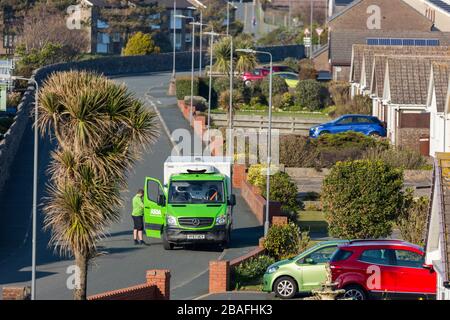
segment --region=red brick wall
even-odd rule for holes
[[[88,300],[154,300],[156,293],[156,286],[147,284],[143,284],[135,286],[126,288],[107,292],[92,296],[88,297]]]
[[[146,283],[126,288],[106,292],[88,297],[88,300],[170,300],[170,280],[171,276],[169,270],[148,270],[146,274]]]
[[[256,187],[255,187],[246,181],[242,181],[241,193],[242,197],[243,197],[253,213],[261,224],[262,225],[265,220],[265,215],[266,199],[259,194]],[[269,221],[272,221],[272,217],[277,216],[282,216],[281,209],[281,204],[278,202],[271,202],[269,212]]]
[[[242,186],[243,181],[247,180],[246,179],[246,166],[243,164],[234,164],[233,167],[233,187],[236,188],[241,188]]]
[[[32,297],[30,295],[31,291],[30,287],[3,287],[2,292],[2,299],[5,300],[28,300]]]
[[[330,68],[329,57],[329,51],[327,50],[325,50],[313,59],[314,66],[316,70],[321,71],[330,71],[331,67]]]
[[[209,293],[218,293],[225,292],[229,290],[230,278],[230,262],[225,260],[218,261],[210,261],[209,266]]]

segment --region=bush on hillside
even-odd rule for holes
[[[380,238],[390,236],[392,232],[393,223],[398,217],[403,204],[403,171],[387,165],[380,161],[358,160],[357,161],[339,162],[334,166],[324,180],[322,192],[322,200],[327,222],[329,226],[330,236],[346,239],[357,239]]]
[[[310,241],[309,232],[301,232],[300,228],[296,224],[291,222],[291,223],[284,225],[274,225],[270,227],[268,234],[264,241],[264,247],[267,251],[268,254],[278,260],[291,258],[297,255],[301,252],[306,249]]]
[[[310,59],[303,59],[299,61],[298,65],[299,79],[302,80],[316,80],[317,76],[317,72],[313,63]]]
[[[288,174],[284,172],[278,172],[271,175],[270,178],[270,200],[280,202],[282,207],[282,210],[290,215],[292,214],[301,208],[301,205],[299,201],[297,201],[298,189],[296,184],[292,180]],[[266,185],[267,182],[266,175],[262,181],[261,189],[261,193],[265,198],[267,194]]]
[[[287,85],[285,80],[279,76],[274,75],[272,79],[272,97],[283,94],[289,91],[289,87]],[[268,102],[269,96],[269,91],[270,77],[268,76],[262,80],[261,85],[261,91],[264,96]]]
[[[429,197],[424,197],[414,198],[412,189],[408,189],[405,196],[403,209],[396,222],[397,227],[399,228],[402,239],[420,246],[425,246],[425,241],[426,227],[430,202]]]
[[[181,76],[183,77],[177,77],[176,80],[176,94],[177,100],[184,100],[185,97],[191,95],[191,77],[185,76]],[[199,80],[196,76],[194,79],[193,92],[194,97],[199,95]]]
[[[300,80],[295,89],[295,100],[297,104],[311,111],[317,111],[324,107],[327,96],[325,88],[316,80]]]
[[[129,38],[128,42],[123,50],[123,56],[127,56],[146,55],[154,53],[160,53],[160,47],[156,46],[150,34],[146,34],[142,32],[137,32]]]

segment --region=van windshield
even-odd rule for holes
[[[168,195],[169,199],[168,200],[169,204],[199,204],[224,203],[224,186],[223,181],[173,181],[170,185]]]

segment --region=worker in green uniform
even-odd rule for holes
[[[139,244],[144,245],[145,243],[143,240],[143,227],[144,205],[143,200],[144,192],[141,188],[133,198],[132,203],[132,216],[134,224],[133,236],[134,238],[134,244],[137,245]]]

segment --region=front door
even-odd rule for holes
[[[162,229],[164,225],[165,221],[166,209],[166,204],[164,192],[162,185],[159,180],[151,178],[146,178],[144,190],[144,221],[145,229],[147,237],[161,238]]]

